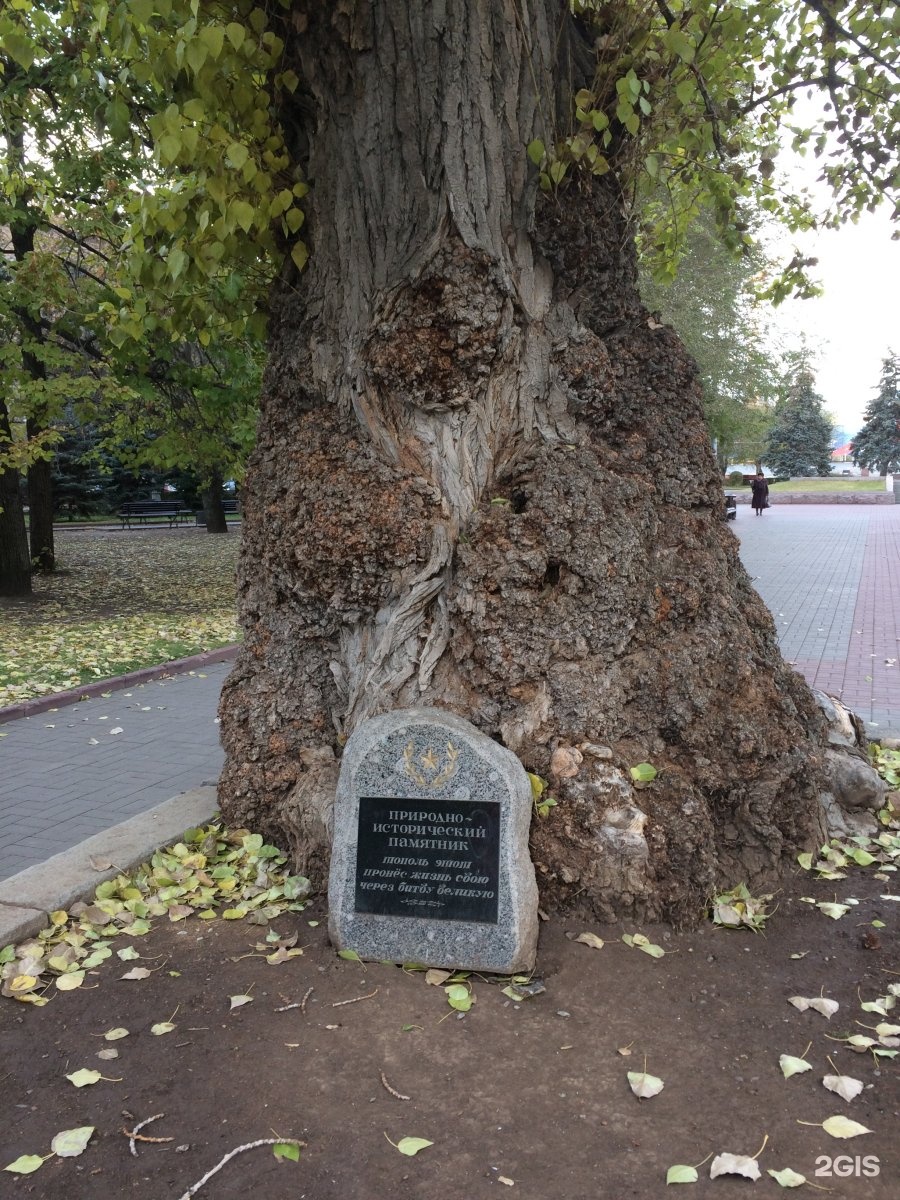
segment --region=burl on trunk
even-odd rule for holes
[[[594,69],[566,4],[553,0],[523,6],[506,0],[380,1],[376,3],[294,4],[288,48],[302,81],[293,112],[295,150],[310,181],[308,269],[278,286],[258,446],[247,478],[240,591],[245,643],[220,707],[227,759],[219,790],[224,813],[289,844],[300,868],[321,886],[327,876],[329,818],[342,742],[362,719],[401,705],[437,705],[466,717],[515,752],[530,771],[547,778],[559,805],[532,827],[532,848],[544,905],[588,907],[597,917],[694,919],[715,884],[757,883],[823,834],[819,794],[824,720],[804,682],[780,659],[772,621],[741,567],[703,420],[696,369],[672,330],[652,321],[638,299],[633,243],[613,173],[543,195],[524,147],[567,126],[572,94]],[[660,772],[652,785],[635,790],[628,767],[648,759]]]

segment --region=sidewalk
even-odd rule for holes
[[[0,881],[180,793],[216,780],[223,760],[215,714],[220,691],[232,664],[226,662],[199,668],[194,672],[135,686],[0,725]],[[774,506],[759,519],[746,507],[729,526],[740,539],[742,560],[774,616],[785,656],[813,685],[840,697],[864,718],[872,737],[900,734],[900,506]]]
[[[783,655],[812,685],[838,697],[864,719],[870,737],[900,735],[900,506],[778,506],[777,501],[760,518],[744,507],[731,527],[741,541],[741,558],[776,623]]]
[[[216,713],[221,686],[233,663],[212,664],[192,672],[135,686],[0,725],[0,881],[73,846],[95,834],[197,786],[215,782],[223,764]]]

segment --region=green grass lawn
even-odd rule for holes
[[[769,485],[771,492],[833,492],[837,493],[850,492],[878,492],[886,490],[884,478],[866,479],[859,479],[834,477],[828,478],[795,479]],[[750,486],[733,488],[726,483],[728,490],[750,490]]]
[[[175,532],[56,532],[58,571],[53,577],[36,576],[31,599],[0,599],[0,706],[111,677],[238,641],[234,576],[239,540],[235,533],[216,537],[194,529]]]

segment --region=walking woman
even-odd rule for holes
[[[751,504],[757,516],[762,515],[764,509],[769,508],[768,495],[768,485],[761,470],[751,482],[752,492]]]

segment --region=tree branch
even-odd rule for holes
[[[810,86],[826,86],[829,81],[827,75],[819,75],[812,78],[799,79],[773,90],[743,106],[740,110],[740,115],[745,115],[759,107],[782,95]]]
[[[848,29],[840,24],[834,15],[821,0],[805,0],[806,5],[818,14],[822,19],[827,30],[839,34],[854,44],[866,55],[896,77],[900,78],[900,70],[895,66],[882,58],[868,45]]]
[[[707,87],[705,79],[694,62],[686,65],[696,80],[697,86],[703,100],[705,109],[710,119],[713,142],[718,156],[723,161],[727,157],[722,139],[718,112]],[[676,19],[666,0],[656,0],[657,6],[666,23],[668,29],[676,23]]]
[[[111,261],[111,257],[101,251],[89,242],[70,231],[56,225],[52,223],[48,223],[47,228],[72,242],[81,248],[89,251],[107,263]]]

